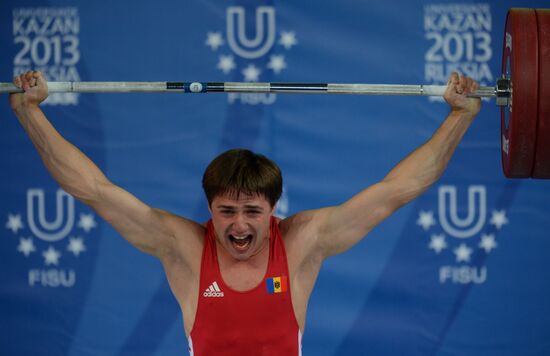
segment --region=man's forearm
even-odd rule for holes
[[[108,181],[103,174],[94,163],[77,148],[62,137],[47,119],[41,109],[35,105],[30,105],[16,109],[15,113],[21,124],[27,133],[42,159],[48,171],[64,190],[78,199],[87,202],[93,200],[97,195],[97,188],[99,183]]]
[[[386,176],[384,180],[399,180],[403,186],[404,192],[402,192],[405,203],[415,198],[426,190],[430,186],[439,179],[447,166],[449,161],[474,118],[474,115],[460,111],[452,111],[440,127],[428,141],[417,149],[402,161]]]

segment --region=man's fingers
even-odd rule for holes
[[[464,84],[463,90],[463,94],[465,95],[471,92],[472,85],[473,82],[471,78],[465,77],[464,76],[464,81],[463,86]]]
[[[458,73],[456,72],[452,72],[450,76],[448,81],[448,85],[458,94],[462,94],[467,83],[467,77],[462,76]]]
[[[18,87],[26,91],[27,90],[40,84],[46,84],[45,79],[40,71],[28,71],[26,72],[14,77],[13,83]]]
[[[13,82],[16,87],[21,88],[22,84],[22,82],[20,76],[16,76],[16,78],[15,76]]]
[[[28,81],[30,81],[32,79],[33,75],[33,71],[28,71],[24,74],[24,78]]]
[[[449,77],[448,82],[449,89],[454,93],[461,95],[466,95],[475,91],[479,88],[479,84],[473,79],[467,76],[460,74],[456,72],[452,72]]]
[[[455,84],[455,91],[457,94],[461,94],[464,93],[464,78],[462,75],[458,74],[457,73],[457,78],[458,78],[457,82]]]
[[[452,73],[449,81],[454,87],[456,93],[458,94],[465,95],[474,91],[478,89],[479,85],[476,81],[469,77],[461,75],[457,73]]]
[[[463,92],[465,95],[475,91],[479,88],[479,84],[476,81],[469,77],[466,77],[465,80]]]
[[[459,83],[459,79],[460,75],[456,72],[452,72],[449,78],[448,83],[448,84],[452,84],[457,85]]]
[[[467,77],[463,76],[464,75],[459,75],[459,85],[462,87],[464,87],[466,82],[467,82]]]
[[[36,76],[37,82],[40,85],[47,85],[47,81],[46,80],[42,74],[41,72],[37,72],[37,78]]]
[[[471,78],[469,78],[469,92],[472,92],[476,90],[476,81]]]

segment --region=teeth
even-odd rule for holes
[[[247,238],[249,235],[238,236],[236,235],[232,235],[235,239],[239,240],[243,240]]]

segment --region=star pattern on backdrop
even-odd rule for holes
[[[205,43],[208,46],[213,50],[215,51],[221,46],[225,43],[220,32],[208,32],[207,35],[207,39]]]
[[[445,240],[445,236],[443,234],[439,234],[437,235],[433,235],[431,236],[431,240],[429,246],[432,249],[438,254],[447,247],[447,244]]]
[[[219,52],[216,68],[220,70],[226,75],[237,69],[243,75],[244,81],[251,82],[256,82],[260,80],[260,76],[264,73],[264,69],[268,70],[277,75],[283,72],[287,67],[286,59],[284,54],[280,53],[280,47],[285,51],[289,51],[299,43],[295,31],[280,31],[278,39],[275,46],[269,51],[277,52],[270,55],[269,60],[263,69],[257,66],[261,65],[257,62],[247,62],[243,63],[241,68],[238,66],[234,56],[225,52],[225,54],[223,49],[230,50],[226,45],[227,41],[221,31],[210,31],[206,33],[205,46],[209,47],[212,52]]]
[[[416,220],[416,224],[425,231],[432,229],[429,237],[428,248],[438,255],[448,249],[454,254],[456,262],[466,263],[471,261],[472,255],[477,249],[483,250],[485,254],[489,254],[498,247],[495,233],[487,232],[481,233],[475,243],[471,240],[462,240],[458,247],[456,241],[453,247],[453,239],[448,240],[445,234],[437,232],[438,222],[432,210],[420,210]],[[493,230],[501,230],[503,226],[509,223],[505,210],[493,210],[491,215],[487,224],[493,226]]]
[[[461,243],[459,247],[453,250],[454,253],[456,257],[456,261],[459,262],[469,262],[470,260],[471,255],[473,251],[472,249],[468,247],[465,243]]]
[[[71,252],[77,257],[83,252],[86,250],[83,239],[79,237],[70,237],[69,239],[69,243],[67,247],[67,250]]]
[[[34,239],[33,236],[20,236],[19,232],[25,232],[25,226],[23,222],[22,215],[18,213],[9,213],[6,222],[5,227],[20,239],[15,249],[26,258],[30,258],[36,252],[40,250],[39,256],[41,256],[43,261],[46,266],[58,266],[63,255],[62,250],[60,250],[59,244],[48,244],[46,248],[40,239]],[[84,238],[81,236],[74,236],[69,236],[69,240],[66,245],[66,250],[77,258],[87,250]],[[81,213],[78,220],[74,228],[78,228],[87,233],[98,226],[93,213]]]
[[[435,226],[436,222],[432,211],[420,211],[419,216],[417,220],[417,225],[419,225],[426,231],[430,229],[430,227]]]
[[[282,31],[280,34],[280,38],[278,42],[280,44],[287,50],[291,49],[294,46],[299,43],[298,42],[294,31]]]
[[[47,250],[42,253],[42,255],[44,258],[44,262],[46,266],[51,265],[57,265],[59,264],[59,260],[61,256],[61,253],[54,248],[53,246],[49,246]]]
[[[15,234],[17,234],[20,229],[24,228],[24,226],[21,219],[21,215],[19,214],[8,214],[8,220],[6,224],[6,228],[10,230]]]
[[[282,70],[286,68],[286,63],[283,55],[272,55],[268,64],[267,65],[268,68],[272,70],[277,74],[279,74]]]
[[[34,245],[32,238],[20,238],[18,248],[17,246],[17,251],[21,252],[25,257],[29,257],[30,254],[36,251],[36,247]]]
[[[492,210],[492,215],[490,220],[490,224],[494,225],[498,231],[499,230],[501,229],[503,225],[508,224],[508,220],[506,216],[506,212],[503,210]]]
[[[77,224],[78,227],[82,229],[87,233],[92,229],[96,227],[97,225],[93,214],[80,214],[80,218],[78,223]]]
[[[236,63],[235,65],[234,57],[231,55],[220,55],[218,63],[217,68],[221,70],[226,74],[230,73],[232,70],[236,68]]]
[[[490,253],[493,249],[497,247],[497,243],[496,243],[494,234],[484,234],[481,236],[481,240],[478,246],[483,249],[484,249],[486,253]]]
[[[253,82],[257,82],[261,73],[261,71],[253,64],[249,64],[246,68],[242,70],[242,74],[244,75],[245,81]]]

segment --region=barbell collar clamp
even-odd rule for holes
[[[510,105],[511,95],[511,81],[507,78],[502,78],[497,80],[496,91],[496,105],[499,106],[508,106]]]

